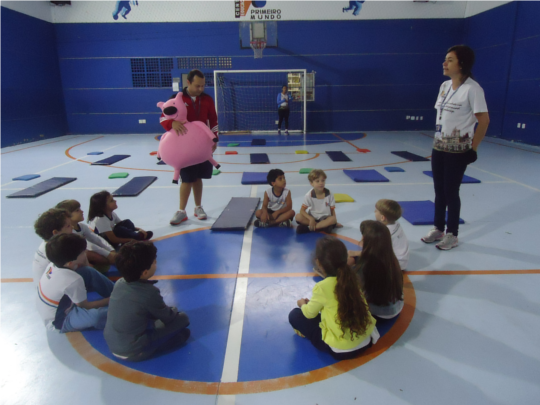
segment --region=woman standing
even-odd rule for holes
[[[475,59],[474,51],[466,45],[459,45],[449,48],[443,66],[443,74],[451,79],[441,85],[438,98],[435,107],[437,111],[436,128],[431,161],[434,181],[435,201],[434,228],[420,240],[426,243],[441,241],[435,246],[442,250],[450,250],[458,245],[458,232],[461,203],[459,193],[461,182],[467,165],[477,160],[477,148],[485,136],[489,123],[489,116],[483,90],[477,82],[472,79],[472,69]],[[448,220],[445,222],[445,215],[448,206]],[[446,224],[446,235],[444,232]]]
[[[289,106],[290,95],[287,93],[288,89],[287,85],[282,86],[282,92],[278,94],[277,99],[278,111],[279,117],[278,130],[278,134],[281,134],[281,125],[284,118],[285,120],[285,134],[288,135],[289,115],[290,111]]]

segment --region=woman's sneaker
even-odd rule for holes
[[[432,243],[436,241],[442,240],[444,236],[444,232],[442,232],[435,227],[432,229],[423,237],[420,239],[425,243]]]
[[[177,225],[184,221],[185,221],[188,219],[187,214],[185,211],[177,211],[173,217],[170,221],[170,224],[173,225]]]
[[[196,217],[200,220],[205,220],[207,219],[207,215],[204,210],[202,206],[198,206],[200,207],[196,207],[194,213],[195,217]]]
[[[437,248],[441,250],[449,250],[453,248],[458,246],[458,238],[451,233],[447,233],[444,237],[441,242],[436,245]]]

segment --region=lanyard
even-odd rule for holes
[[[449,92],[445,94],[445,96],[441,103],[441,107],[439,117],[439,121],[443,120],[442,119],[442,114],[444,110],[444,108],[448,103],[451,99],[457,92],[461,86],[461,83],[460,85],[448,99],[449,100],[445,103],[447,97],[449,93]],[[450,83],[450,90],[452,85]]]
[[[195,101],[194,102],[190,95],[190,97],[192,101],[194,110],[196,113],[197,120],[199,119],[200,115],[200,106],[201,102],[200,99],[200,95],[198,98],[198,107],[195,106]]]

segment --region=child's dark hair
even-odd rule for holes
[[[66,223],[66,219],[69,219],[70,217],[69,213],[64,209],[53,208],[41,214],[34,224],[34,227],[36,234],[46,241],[47,241],[53,237],[53,230],[59,231],[63,228]]]
[[[66,210],[70,215],[76,210],[80,208],[81,206],[79,202],[75,200],[71,199],[72,200],[64,200],[57,204],[55,208],[62,209]]]
[[[315,253],[315,257],[319,262],[327,276],[331,276],[336,277],[337,283],[335,289],[335,295],[338,302],[338,310],[337,319],[342,329],[343,335],[345,334],[344,329],[348,328],[351,333],[351,340],[359,336],[363,335],[370,323],[370,314],[367,304],[363,298],[358,280],[353,270],[347,264],[348,255],[347,250],[343,242],[332,236],[325,236],[317,241]]]
[[[267,179],[268,184],[272,186],[272,183],[276,181],[279,176],[283,176],[286,174],[280,169],[272,169],[268,172]]]
[[[105,215],[105,211],[108,197],[112,194],[105,190],[94,194],[90,199],[88,218],[87,222],[91,222],[95,217],[102,217]]]
[[[157,249],[152,242],[144,241],[130,241],[121,247],[117,255],[115,264],[121,274],[127,282],[131,282],[139,280],[144,271],[150,269],[157,256]]]
[[[384,216],[385,216],[389,223],[393,223],[399,219],[402,215],[402,209],[398,202],[388,199],[381,199],[376,202],[375,206],[378,211]]]
[[[360,224],[360,228],[363,238],[363,249],[358,261],[354,268],[358,276],[366,297],[367,301],[376,305],[386,306],[402,299],[403,291],[403,275],[396,257],[393,250],[391,236],[387,226],[380,222],[372,220],[365,220]]]
[[[47,258],[57,267],[64,267],[69,262],[75,261],[81,253],[86,250],[87,244],[86,240],[82,237],[76,234],[56,234],[46,244],[45,249]]]
[[[447,50],[447,53],[453,52],[456,56],[463,76],[462,83],[468,78],[474,78],[472,73],[472,69],[474,65],[475,61],[475,54],[472,48],[465,45],[457,45],[453,46]]]

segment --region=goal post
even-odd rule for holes
[[[265,132],[277,132],[278,110],[277,95],[282,92],[283,85],[288,85],[289,103],[289,132],[306,133],[306,69],[289,69],[287,70],[214,70],[215,103],[220,133]],[[282,123],[282,130],[286,129]]]

